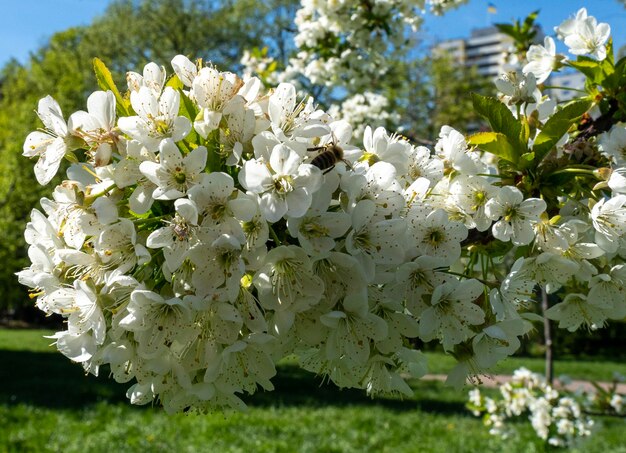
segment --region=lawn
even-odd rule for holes
[[[0,451],[67,452],[150,452],[154,451],[263,452],[544,452],[542,444],[535,439],[528,424],[522,424],[519,436],[503,441],[489,435],[479,419],[473,417],[464,407],[467,391],[457,392],[437,382],[418,382],[414,384],[415,396],[409,400],[370,399],[360,391],[343,391],[320,383],[320,379],[287,364],[281,366],[275,379],[276,391],[248,397],[249,410],[245,413],[167,416],[159,407],[132,407],[125,401],[125,388],[104,377],[85,376],[80,366],[71,363],[46,345],[51,341],[41,337],[49,331],[0,330],[0,443]],[[622,420],[600,419],[595,435],[575,450],[582,452],[626,452],[623,430],[626,426]],[[595,373],[617,371],[626,372],[626,366],[608,363],[558,362],[557,373],[567,372],[573,377],[586,377],[589,370]],[[433,371],[444,371],[451,363],[439,354],[428,354]],[[541,362],[515,358],[502,367],[503,372],[523,364],[535,369]]]

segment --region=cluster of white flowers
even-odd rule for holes
[[[595,385],[593,390],[585,392],[585,397],[584,406],[589,413],[622,417],[626,416],[626,395],[623,394],[623,383],[626,382],[626,377],[614,371],[613,382],[610,384],[601,384]]]
[[[510,381],[500,386],[500,399],[484,396],[477,387],[469,392],[468,408],[477,416],[482,416],[486,426],[490,427],[490,434],[508,438],[512,432],[511,426],[506,423],[513,419],[528,416],[532,426],[538,436],[552,446],[565,447],[575,442],[577,438],[590,436],[593,425],[593,421],[582,412],[581,407],[577,401],[570,397],[560,395],[559,392],[546,383],[543,377],[524,368],[515,371]]]
[[[304,0],[301,7],[296,14],[295,23],[297,27],[295,42],[298,49],[297,55],[290,60],[286,73],[304,74],[312,83],[329,86],[342,85],[363,86],[381,77],[389,66],[386,57],[391,49],[404,49],[407,43],[406,28],[416,31],[422,20],[422,14],[427,7],[436,14],[441,14],[447,10],[463,4],[467,0],[373,0],[362,2],[343,0],[324,2]]]
[[[514,310],[492,313],[485,285],[477,280],[451,275],[447,269],[461,258],[461,246],[471,229],[493,229],[498,239],[528,244],[545,203],[536,199],[523,200],[515,187],[498,187],[477,175],[488,171],[478,152],[470,151],[461,133],[444,127],[434,154],[382,129],[365,128],[362,149],[351,145],[352,127],[317,109],[311,99],[297,100],[295,86],[284,83],[265,95],[257,79],[240,80],[236,75],[197,65],[180,55],[171,62],[183,90],[166,83],[165,69],[149,63],[141,74],[128,73],[131,116],[116,117],[116,96],[110,91],[91,94],[87,112],[73,113],[67,126],[58,105],[50,96],[41,100],[38,112],[47,130],[30,134],[25,143],[25,155],[40,157],[34,171],[43,184],[54,176],[64,155],[83,161],[70,166],[67,179],[41,202],[44,213],[34,209],[26,234],[32,266],[19,274],[20,281],[33,289],[39,309],[67,317],[67,329],[54,335],[59,350],[94,374],[106,362],[119,382],[136,381],[127,393],[133,403],[146,403],[157,396],[168,410],[212,406],[242,406],[236,394],[270,388],[276,361],[288,354],[298,354],[304,368],[330,377],[337,385],[366,388],[370,393],[412,393],[403,378],[426,372],[420,352],[406,348],[407,339],[439,340],[448,351],[467,342],[477,364],[487,366],[513,352],[531,325]],[[469,370],[458,371],[461,382]],[[502,305],[517,299],[512,294]]]
[[[405,379],[426,373],[424,356],[409,347],[412,338],[438,342],[460,362],[448,378],[456,386],[514,352],[537,316],[525,312],[538,284],[552,294],[564,286],[568,295],[545,314],[564,328],[601,327],[607,320],[626,317],[626,266],[619,261],[626,253],[626,167],[615,167],[605,183],[613,192],[612,198],[543,200],[539,191],[523,191],[525,182],[502,172],[499,159],[470,145],[459,131],[444,125],[434,149],[414,145],[401,136],[368,126],[355,138],[347,106],[329,113],[319,109],[311,98],[300,99],[294,85],[284,82],[266,93],[259,79],[201,66],[180,55],[172,59],[173,77],[154,63],[128,75],[129,102],[113,85],[88,97],[87,110],[73,113],[66,122],[58,104],[50,96],[41,100],[37,111],[45,127],[27,136],[23,155],[38,158],[34,172],[42,185],[51,181],[65,156],[72,163],[64,180],[32,215],[25,233],[32,265],[18,274],[21,282],[31,288],[40,310],[67,318],[67,329],[55,334],[57,349],[92,373],[107,363],[116,381],[133,383],[128,392],[131,402],[144,405],[157,397],[169,412],[187,408],[244,407],[240,395],[271,388],[277,360],[295,354],[303,368],[325,376],[342,387],[366,388],[370,394],[389,393],[413,394]],[[520,73],[500,81],[501,99],[520,115],[545,123],[557,111],[555,104],[541,97],[533,76]],[[612,131],[602,144],[603,152],[615,158],[623,133]],[[528,135],[529,147],[539,137]]]
[[[243,67],[243,78],[250,78],[254,76],[260,76],[266,84],[274,86],[278,84],[282,79],[281,74],[277,70],[278,62],[269,55],[267,46],[261,49],[255,48],[253,51],[245,50],[240,60],[240,63]]]
[[[586,8],[581,8],[574,17],[564,21],[558,26],[554,28],[558,39],[563,41],[573,56],[588,55],[598,60],[604,60],[607,55],[607,42],[610,35],[610,26],[606,23],[598,23],[595,17],[588,16]],[[557,70],[563,66],[563,62],[567,60],[567,56],[556,53],[556,46],[553,38],[548,36],[544,38],[544,45],[535,44],[530,47],[526,55],[527,63],[523,68],[524,74],[534,74],[537,83],[542,83],[548,78],[552,71]]]
[[[388,123],[396,124],[400,122],[400,115],[390,109],[389,101],[385,96],[371,92],[363,92],[349,97],[342,102],[341,105],[333,105],[328,109],[328,113],[334,118],[347,121],[350,124],[354,126],[353,133],[353,138],[358,141],[362,138],[366,125],[379,126],[383,126]]]

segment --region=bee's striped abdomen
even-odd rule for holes
[[[322,170],[328,169],[332,167],[336,164],[337,160],[335,154],[333,150],[327,150],[317,155],[311,162],[312,165],[317,167]]]

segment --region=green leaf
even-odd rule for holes
[[[588,80],[592,83],[597,85],[601,85],[603,80],[603,74],[602,67],[600,62],[589,57],[579,56],[576,61],[570,61],[569,64],[572,68],[573,67],[586,76]]]
[[[182,88],[178,88],[178,90],[180,97],[179,115],[187,117],[191,121],[192,126],[199,112],[192,100],[183,92]],[[191,143],[197,143],[199,138],[193,126],[190,134],[186,138],[186,140]]]
[[[495,98],[482,96],[472,92],[472,100],[474,108],[480,115],[487,119],[493,131],[504,135],[507,137],[509,145],[514,151],[508,160],[515,163],[520,155],[527,151],[527,132],[520,122],[514,116],[507,106]]]
[[[550,117],[535,140],[533,148],[535,155],[535,162],[537,166],[552,149],[561,137],[565,134],[578,118],[579,118],[591,108],[592,104],[591,100],[582,99],[570,103]]]
[[[130,102],[122,96],[113,79],[110,71],[102,61],[96,57],[93,61],[94,70],[97,82],[100,88],[105,91],[110,90],[114,95],[116,99],[116,109],[119,116],[130,116]]]
[[[171,87],[175,89],[176,90],[183,89],[184,87],[183,83],[180,80],[177,74],[172,74],[168,79],[165,85],[167,87]]]
[[[510,143],[506,135],[498,132],[480,132],[468,137],[468,143],[477,147],[483,150],[515,164],[517,163],[519,154]]]

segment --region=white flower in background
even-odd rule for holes
[[[499,97],[503,103],[510,105],[516,105],[526,103],[531,103],[535,102],[537,87],[537,81],[532,71],[525,74],[520,71],[510,71],[499,76],[494,83],[500,92]]]
[[[68,129],[58,103],[50,96],[46,96],[39,101],[38,105],[37,114],[43,123],[45,128],[43,131],[35,131],[30,133],[26,139],[23,148],[23,155],[27,157],[39,157],[34,169],[37,180],[41,185],[46,185],[57,173],[61,162],[67,151]]]
[[[598,306],[605,307],[605,311],[608,317],[612,319],[623,319],[626,315],[626,265],[619,264],[612,267],[608,274],[603,273],[593,277],[589,284],[589,288],[588,299],[596,302]]]
[[[609,131],[600,135],[598,141],[598,146],[601,151],[615,162],[618,166],[622,166],[626,165],[626,125],[622,123],[614,125]]]
[[[538,221],[541,214],[546,209],[546,205],[545,201],[535,198],[531,198],[524,200],[521,192],[517,188],[510,186],[505,186],[500,189],[498,193],[493,199],[489,200],[485,206],[485,212],[488,217],[497,222],[492,226],[493,236],[502,241],[506,242],[510,240],[516,245],[525,245],[530,243],[534,238],[535,234],[533,230],[533,225]]]
[[[606,57],[606,43],[610,35],[610,26],[606,23],[597,23],[596,17],[589,16],[582,19],[576,20],[572,29],[568,29],[569,33],[564,36],[564,42],[569,48],[569,52],[575,55],[584,55],[588,54],[599,60],[604,60]]]
[[[189,189],[199,183],[207,161],[207,148],[199,146],[184,157],[172,139],[165,139],[160,143],[159,163],[146,160],[139,165],[139,169],[144,176],[157,186],[152,194],[152,198],[160,200],[170,200],[183,197]]]
[[[172,220],[167,222],[166,226],[152,232],[148,237],[146,241],[147,248],[163,248],[163,253],[168,267],[171,272],[176,271],[182,264],[189,254],[191,248],[197,241],[198,219],[198,213],[196,205],[191,200],[185,199],[178,199],[175,201],[176,215]]]
[[[593,421],[584,414],[579,403],[571,397],[563,396],[556,390],[546,383],[544,377],[523,368],[514,371],[512,379],[500,386],[500,395],[494,399],[482,396],[478,389],[471,391],[469,405],[475,416],[484,416],[485,425],[490,426],[490,434],[501,436],[504,440],[512,434],[512,429],[506,427],[505,423],[510,419],[516,418],[522,415],[527,415],[537,436],[553,446],[564,447],[571,447],[581,438],[590,436]]]
[[[144,66],[143,73],[141,74],[131,71],[127,72],[126,78],[129,91],[134,92],[138,92],[143,87],[148,88],[156,98],[158,98],[166,82],[166,69],[162,66],[158,66],[155,62],[150,62]]]
[[[623,410],[623,409],[626,404],[624,396],[621,395],[616,393],[611,397],[610,404],[613,409],[619,414],[621,414]]]
[[[109,163],[117,137],[116,131],[114,133],[116,118],[116,102],[114,94],[110,91],[96,91],[90,95],[87,101],[87,112],[81,111],[76,112],[71,115],[68,121],[68,126],[72,134],[81,138],[90,146],[95,166],[101,166]]]
[[[138,91],[131,91],[131,105],[138,116],[126,117],[119,118],[118,123],[120,130],[143,144],[149,149],[155,150],[164,138],[170,138],[175,142],[182,140],[191,130],[191,123],[189,119],[183,116],[178,116],[180,101],[180,94],[171,87],[166,87],[159,98],[150,88],[143,86]]]
[[[301,217],[305,214],[312,202],[312,194],[319,189],[321,182],[321,171],[312,165],[302,163],[302,157],[295,151],[286,145],[276,145],[272,151],[269,163],[255,159],[246,161],[239,175],[239,181],[246,189],[260,196],[259,206],[265,218],[272,223],[276,222],[284,216]]]
[[[559,321],[559,327],[574,332],[583,324],[589,328],[603,326],[607,317],[604,310],[612,308],[603,300],[592,300],[583,294],[575,293],[571,293],[566,295],[563,301],[551,307],[545,312],[545,316],[550,319],[555,321]]]
[[[328,114],[335,119],[345,120],[355,128],[353,132],[353,138],[357,139],[363,136],[364,131],[367,124],[373,124],[379,126],[388,123],[396,124],[400,122],[400,115],[390,110],[389,101],[387,97],[380,94],[367,91],[363,93],[358,93],[347,98],[342,102],[340,106],[332,105],[328,110]]]
[[[626,235],[626,195],[618,195],[609,199],[603,199],[594,205],[591,211],[591,218],[596,231],[595,238],[596,243],[603,249],[610,253],[616,252],[624,242]]]
[[[523,68],[523,74],[533,73],[536,79],[536,83],[539,84],[543,83],[560,62],[565,58],[560,55],[557,58],[554,39],[548,36],[544,38],[544,46],[537,44],[531,45],[526,55],[526,58],[528,62]]]

